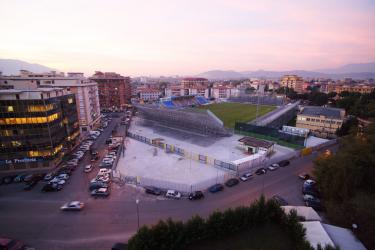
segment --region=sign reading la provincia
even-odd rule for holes
[[[4,160],[0,160],[0,164],[12,164],[27,163],[36,162],[41,160],[42,159],[32,158],[22,158],[24,159],[20,159]]]

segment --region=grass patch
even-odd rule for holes
[[[213,239],[201,241],[194,244],[183,250],[234,250],[232,249],[241,250],[273,250],[296,249],[292,241],[284,230],[280,226],[272,224],[267,224],[256,228],[218,239]]]
[[[235,122],[248,122],[254,120],[256,117],[256,109],[257,109],[256,105],[240,103],[216,103],[218,104],[213,104],[201,106],[198,108],[204,109],[208,109],[216,115],[220,119],[223,121],[225,127],[230,128],[234,128]],[[258,117],[259,117],[275,109],[275,106],[260,106]]]

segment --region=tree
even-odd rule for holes
[[[344,138],[340,144],[340,149],[337,154],[327,158],[318,158],[315,162],[314,175],[324,198],[328,218],[333,222],[348,228],[354,223],[359,225],[357,232],[358,236],[365,244],[370,249],[375,248],[375,240],[373,236],[375,233],[375,139],[375,124],[370,124],[364,131],[364,133],[357,135],[356,131]]]

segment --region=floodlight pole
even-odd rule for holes
[[[136,199],[136,203],[137,215],[137,225],[138,227],[137,227],[139,231],[139,200],[140,199]]]

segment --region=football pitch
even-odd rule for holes
[[[216,104],[212,104],[198,107],[204,109],[208,109],[216,115],[220,119],[224,122],[224,126],[230,128],[234,128],[236,122],[248,122],[254,120],[256,117],[256,113],[257,107],[256,105],[240,103],[218,103]],[[258,117],[259,117],[275,109],[275,106],[259,106],[259,112]]]

